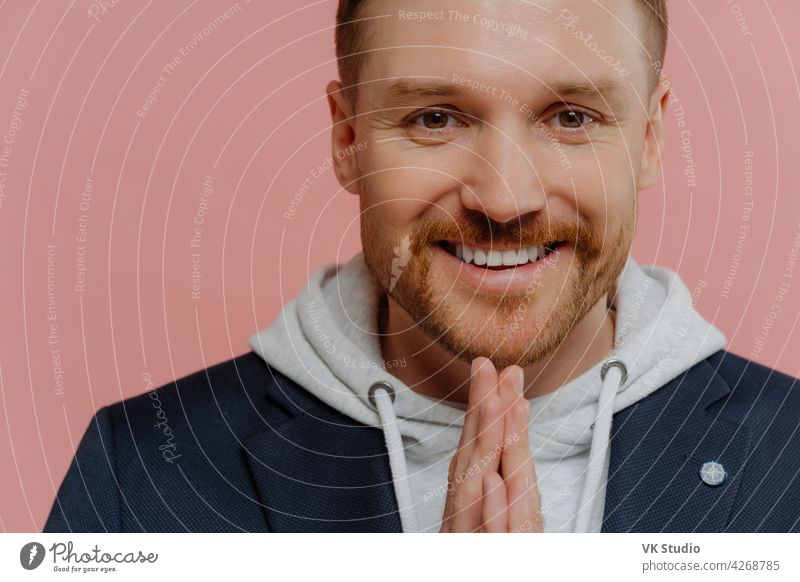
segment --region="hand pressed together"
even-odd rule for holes
[[[523,372],[519,366],[508,366],[499,375],[489,359],[481,357],[473,360],[467,410],[458,448],[450,464],[448,478],[448,491],[440,532],[543,532],[543,521],[534,463],[529,451],[528,434],[529,404],[523,394]]]

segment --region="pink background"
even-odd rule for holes
[[[102,405],[148,391],[147,373],[155,386],[248,351],[247,337],[272,323],[281,305],[296,295],[312,271],[324,263],[346,260],[360,249],[356,198],[340,189],[329,169],[317,180],[310,173],[330,156],[330,119],[324,96],[325,83],[336,76],[333,49],[335,0],[238,2],[227,0],[151,2],[126,0],[89,16],[90,0],[7,1],[0,5],[0,140],[13,133],[0,174],[0,235],[2,239],[0,305],[0,531],[40,530],[71,456],[93,412]],[[665,183],[644,193],[634,255],[641,264],[656,263],[678,270],[691,289],[704,281],[697,308],[729,336],[731,351],[799,376],[800,333],[795,330],[800,309],[800,266],[791,280],[783,278],[794,238],[800,236],[798,81],[800,3],[740,0],[738,17],[723,1],[671,1],[672,33],[666,67],[677,99],[668,115]],[[199,238],[199,298],[192,298],[192,237],[204,182],[209,174],[214,180]],[[690,189],[675,110],[683,106],[697,185]],[[187,53],[166,78],[150,110],[137,115],[163,68],[180,55]],[[745,151],[753,151],[753,211],[745,223]],[[282,217],[305,179],[313,181],[290,222]],[[776,318],[769,313],[783,282],[791,284]],[[732,278],[741,224],[751,224]],[[53,245],[54,283],[48,292],[48,243]],[[85,289],[77,290],[79,259],[85,259]],[[80,204],[88,177],[94,184],[86,207]],[[27,107],[14,113],[20,91],[27,90]],[[57,382],[53,356],[59,355],[63,389]],[[221,16],[214,31],[202,29]],[[75,240],[85,227],[86,243]]]

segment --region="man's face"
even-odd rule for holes
[[[355,140],[362,145],[354,154],[355,181],[349,188],[360,195],[362,241],[366,262],[377,281],[432,339],[466,362],[482,354],[499,366],[530,365],[555,349],[583,317],[611,289],[629,254],[637,213],[637,190],[654,182],[652,163],[643,178],[643,158],[648,158],[649,64],[639,40],[642,34],[640,9],[637,0],[504,2],[472,0],[372,0],[368,16],[389,15],[369,21],[371,51],[360,78]],[[453,91],[402,91],[412,86],[450,86]]]

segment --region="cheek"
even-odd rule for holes
[[[430,207],[430,203],[414,191],[416,183],[405,178],[397,176],[395,172],[388,172],[380,175],[374,174],[363,181],[361,201],[362,219],[377,223],[386,231],[386,236],[392,236],[395,231],[405,229]]]
[[[574,165],[570,172],[560,175],[561,192],[569,198],[581,214],[591,222],[605,222],[607,216],[612,221],[619,216],[627,216],[633,206],[636,189],[636,181],[632,171],[632,164],[625,151],[616,148],[597,146],[573,155]]]
[[[361,209],[361,218],[362,246],[366,255],[371,255],[374,263],[384,263],[387,256],[391,256],[391,250],[402,241],[403,237],[411,237],[419,217],[430,205],[414,199],[403,185],[403,181],[397,178],[394,171],[374,173],[362,180],[360,205]]]
[[[452,170],[452,164],[443,163],[449,170],[431,165],[431,155],[425,158],[416,153],[412,155],[407,151],[403,151],[404,146],[398,143],[394,149],[387,146],[377,147],[364,160],[362,176],[362,208],[367,207],[376,208],[378,213],[387,215],[388,224],[406,223],[441,205],[441,199],[449,193],[458,191],[459,180]]]

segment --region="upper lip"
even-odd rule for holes
[[[524,244],[514,243],[493,243],[488,245],[480,243],[468,242],[464,241],[444,240],[443,242],[453,246],[464,245],[485,250],[505,251],[512,250],[519,250],[524,248],[528,248],[532,246],[548,246],[560,244],[565,241],[554,240],[543,242],[536,242]]]

